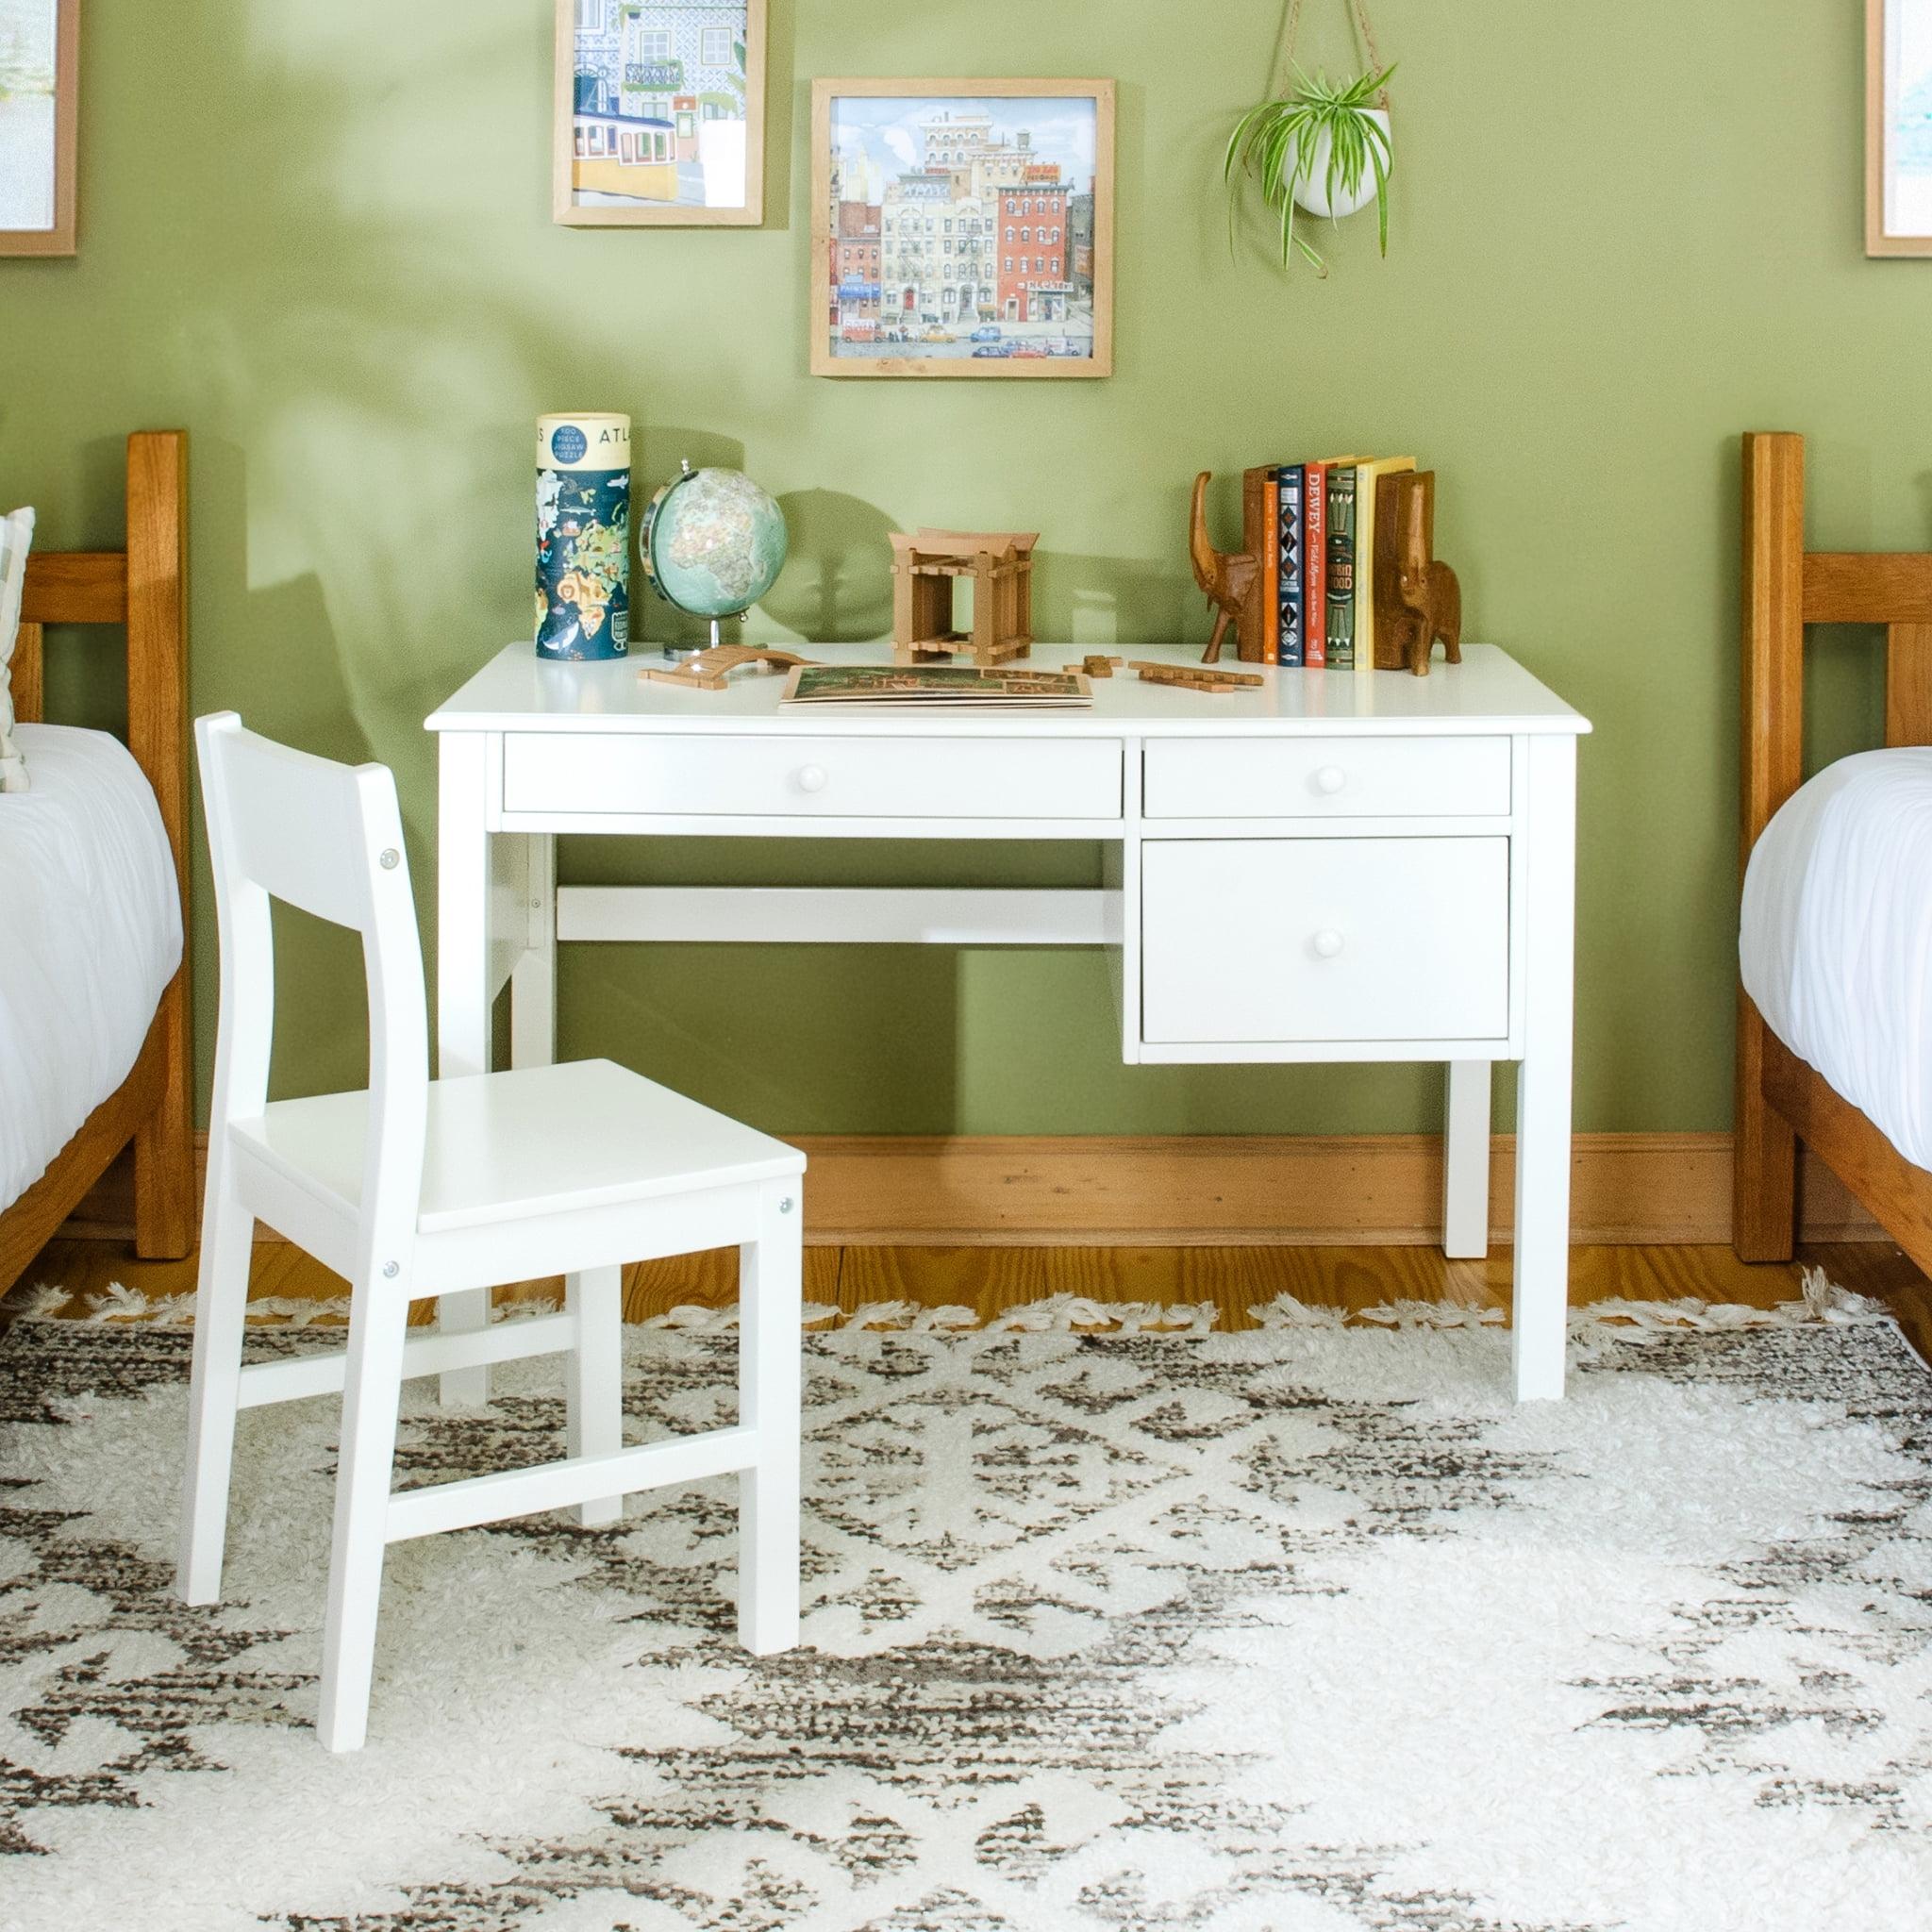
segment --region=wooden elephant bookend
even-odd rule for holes
[[[1434,558],[1435,472],[1397,474],[1385,478],[1376,497],[1374,663],[1377,670],[1407,670],[1418,676],[1428,675],[1435,643],[1441,641],[1448,663],[1461,662],[1462,601],[1456,572]]]
[[[1230,624],[1236,626],[1238,656],[1244,659],[1260,659],[1263,630],[1262,558],[1246,553],[1220,553],[1213,548],[1207,527],[1206,498],[1212,473],[1203,472],[1196,478],[1192,497],[1190,535],[1191,560],[1196,581],[1217,613],[1214,628],[1202,661],[1210,664],[1219,661],[1224,639]]]

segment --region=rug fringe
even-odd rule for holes
[[[802,1326],[816,1331],[946,1333],[964,1332],[1151,1334],[1188,1339],[1215,1333],[1220,1312],[1213,1303],[1109,1302],[1062,1293],[1014,1305],[981,1322],[974,1309],[958,1305],[929,1307],[905,1299],[869,1302],[847,1313],[826,1304],[805,1304]],[[1641,1343],[1665,1334],[1818,1325],[1869,1325],[1893,1320],[1879,1303],[1832,1283],[1821,1267],[1804,1272],[1798,1295],[1771,1308],[1683,1297],[1673,1301],[1601,1300],[1571,1310],[1572,1332]],[[1398,1299],[1357,1311],[1307,1304],[1286,1292],[1246,1310],[1262,1330],[1374,1328],[1453,1331],[1504,1326],[1507,1317],[1498,1307]],[[192,1325],[193,1292],[157,1296],[115,1282],[88,1300],[87,1324],[171,1328]],[[348,1296],[325,1298],[266,1297],[248,1304],[250,1325],[301,1327],[348,1319]],[[738,1307],[680,1305],[638,1325],[696,1334],[731,1332],[738,1327]],[[52,1320],[70,1298],[57,1285],[40,1284],[15,1298],[14,1320]],[[491,1311],[494,1322],[525,1320],[559,1311],[554,1297],[506,1303]]]
[[[1641,1301],[1612,1297],[1572,1308],[1568,1321],[1573,1333],[1601,1333],[1617,1340],[1644,1341],[1660,1334],[1689,1330],[1710,1332],[1823,1324],[1867,1325],[1893,1320],[1879,1303],[1832,1283],[1821,1267],[1805,1270],[1797,1296],[1769,1307],[1685,1297],[1671,1301]],[[1307,1305],[1284,1293],[1247,1311],[1263,1329],[1334,1328],[1356,1325],[1444,1330],[1506,1325],[1502,1308],[1405,1299],[1357,1311]]]

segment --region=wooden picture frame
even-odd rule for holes
[[[1874,258],[1932,258],[1932,0],[1867,0],[1866,254]],[[1901,129],[1901,109],[1908,103],[1922,104],[1916,129],[1908,136]]]
[[[7,0],[18,11],[44,9],[51,20],[54,42],[50,89],[0,97],[0,109],[13,103],[13,112],[48,112],[51,123],[45,139],[50,139],[52,170],[51,222],[45,225],[0,228],[0,257],[73,257],[77,251],[77,113],[79,65],[80,0]],[[6,8],[0,5],[0,23],[5,21]]]
[[[1097,78],[1013,79],[847,78],[814,82],[811,142],[810,370],[832,377],[1105,378],[1113,374],[1115,86]],[[958,281],[947,281],[955,243],[974,250],[979,271],[968,302]],[[1039,206],[1053,241],[1008,248],[1002,228],[1024,235]],[[847,175],[863,173],[862,199],[847,192]],[[920,206],[918,234],[900,225]],[[1011,266],[1028,260],[1044,264],[1037,274]],[[961,235],[942,232],[957,220]]]
[[[758,226],[763,223],[768,0],[556,0],[553,218],[560,225],[579,227]],[[724,34],[728,59],[714,58],[713,36]],[[742,122],[731,113],[732,96],[741,89]],[[653,36],[666,51],[644,45],[644,36]],[[586,107],[589,90],[600,96],[596,108]],[[622,196],[633,185],[644,192],[634,198]],[[665,187],[682,199],[657,198]],[[725,199],[716,198],[722,172]]]

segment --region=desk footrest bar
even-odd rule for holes
[[[387,1539],[392,1541],[493,1522],[746,1470],[755,1465],[758,1452],[758,1431],[750,1427],[735,1427],[625,1449],[609,1455],[572,1458],[526,1470],[511,1471],[396,1493],[391,1497],[387,1514]]]
[[[558,939],[567,941],[744,942],[1094,946],[1118,945],[1122,939],[1123,894],[1107,890],[861,888],[855,889],[565,887],[557,891]]]
[[[576,1343],[575,1320],[565,1313],[501,1322],[484,1330],[467,1333],[428,1332],[406,1341],[403,1374],[405,1380],[459,1369],[566,1351]],[[341,1350],[291,1360],[248,1365],[242,1368],[237,1406],[242,1408],[341,1391],[345,1382],[346,1352]]]

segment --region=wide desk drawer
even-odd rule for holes
[[[1507,738],[1385,738],[1332,736],[1319,739],[1217,741],[1155,741],[1146,746],[1144,813],[1149,819],[1320,818],[1507,815],[1511,800],[1511,750]]]
[[[1150,1043],[1489,1041],[1508,1033],[1509,842],[1505,837],[1151,840],[1143,848],[1143,1038]]]
[[[511,733],[504,741],[503,805],[506,812],[792,818],[1118,820],[1123,806],[1123,746],[1119,741],[708,737]]]

